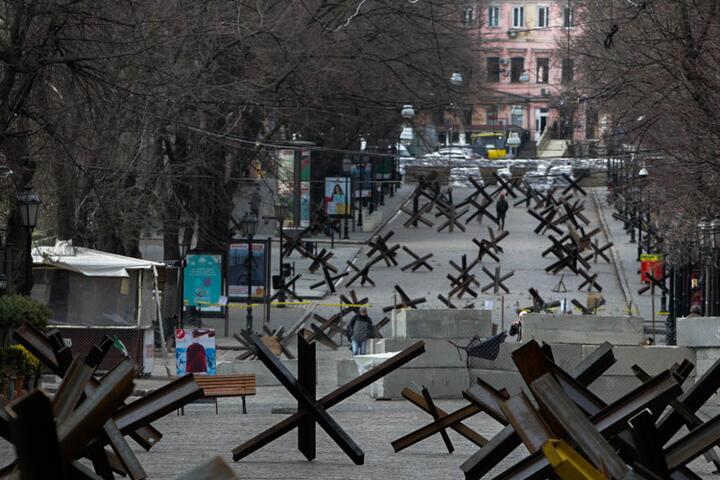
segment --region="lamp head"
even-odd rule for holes
[[[21,217],[21,221],[24,227],[32,229],[37,225],[37,220],[41,202],[37,194],[32,190],[32,186],[29,182],[18,196],[16,202]]]
[[[406,119],[412,119],[415,115],[414,109],[413,109],[412,105],[408,104],[405,104],[402,109],[401,112],[402,117]]]
[[[451,84],[455,86],[459,86],[463,84],[463,78],[462,74],[458,72],[454,72],[451,76],[450,81]]]
[[[258,221],[257,217],[254,213],[250,212],[246,212],[241,221],[240,224],[243,236],[248,237],[252,237],[257,233]]]
[[[287,202],[283,201],[279,201],[275,206],[275,215],[278,220],[282,223],[287,219],[288,215],[289,208]]]

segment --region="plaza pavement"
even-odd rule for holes
[[[218,416],[211,404],[188,405],[185,416],[168,415],[154,423],[164,434],[163,440],[148,453],[130,442],[151,478],[175,478],[192,467],[220,454],[241,479],[450,479],[463,478],[459,467],[477,448],[449,430],[456,452],[448,455],[439,436],[431,438],[398,454],[393,453],[389,442],[429,422],[430,416],[404,401],[374,401],[363,391],[328,411],[365,451],[365,466],[355,466],[319,427],[317,459],[308,463],[297,450],[295,433],[291,433],[236,463],[231,460],[231,449],[283,419],[285,415],[272,413],[273,409],[294,408],[295,400],[281,387],[259,387],[257,396],[248,399],[248,415],[242,415],[240,399],[220,399]],[[419,254],[432,253],[433,272],[400,273],[400,267],[411,259],[400,252],[400,266],[387,269],[382,261],[370,271],[376,287],[354,287],[360,296],[369,296],[373,320],[381,319],[380,307],[393,303],[392,286],[399,283],[412,298],[423,296],[428,300],[421,308],[440,308],[437,293],[448,294],[449,260],[459,261],[464,252],[471,256],[476,250],[471,238],[483,238],[487,231],[488,220],[470,223],[467,232],[439,233],[430,228],[406,229],[401,226],[407,215],[400,213],[385,227],[396,232],[390,243],[403,243]],[[481,306],[485,300],[493,300],[493,315],[498,324],[504,313],[505,325],[515,317],[515,308],[532,303],[527,289],[535,286],[546,301],[576,298],[584,302],[584,293],[578,291],[579,277],[566,273],[564,279],[568,293],[552,292],[561,275],[547,275],[543,269],[553,261],[549,256],[544,259],[539,255],[551,242],[532,232],[537,222],[520,207],[510,207],[506,223],[511,235],[500,244],[505,250],[501,257],[502,272],[514,270],[516,274],[506,282],[511,293],[505,296],[505,309],[501,314],[499,296],[483,295],[472,301]],[[603,312],[614,315],[625,314],[627,290],[640,288],[636,278],[633,247],[607,208],[603,190],[586,199],[586,214],[594,226],[600,224],[596,202],[608,228],[608,236],[601,241],[613,240],[615,265],[600,263],[593,265],[607,302]],[[345,346],[335,352],[318,345],[318,397],[336,388],[336,360],[352,356]],[[488,438],[501,429],[496,422],[481,413],[465,423]],[[291,323],[304,312],[302,308],[273,309],[273,327]],[[342,255],[348,258],[357,256],[358,265],[363,265],[367,258],[357,245],[336,245],[336,250],[347,249]],[[489,477],[508,467],[526,454],[521,446],[501,463]],[[714,478],[711,466],[699,459],[690,466],[703,478]],[[139,389],[152,389],[167,381],[159,376],[138,380]],[[440,400],[436,404],[448,412],[466,405],[463,400]],[[9,445],[0,439],[0,463],[7,463],[13,456]],[[389,210],[395,209],[410,190],[407,185]],[[329,317],[337,308],[318,306],[317,312]],[[471,194],[472,189],[455,189],[456,199]],[[230,348],[235,340],[218,337],[219,344]],[[642,300],[633,296],[633,302],[645,316]],[[321,299],[321,303],[338,302],[337,294]],[[483,285],[488,281],[478,267],[475,271]],[[355,233],[353,240],[369,238],[369,234]],[[496,263],[485,260],[484,264],[492,271]],[[346,292],[342,282],[338,293]],[[705,415],[718,413],[705,409]],[[243,316],[234,320],[241,324]]]

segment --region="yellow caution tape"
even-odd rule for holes
[[[197,302],[200,308],[207,307],[224,307],[244,309],[249,307],[253,307],[265,305],[276,306],[282,305],[291,307],[298,306],[310,305],[314,303],[309,301],[285,302],[276,302],[264,303],[235,303],[221,304],[206,302]],[[368,303],[364,304],[327,303],[317,303],[316,306],[325,307],[353,308],[360,307],[372,307],[373,305]]]

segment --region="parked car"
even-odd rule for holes
[[[462,162],[475,160],[477,158],[475,154],[470,147],[465,147],[453,146],[451,147],[441,147],[437,152],[437,157],[441,159],[444,158],[449,159],[452,161],[462,161]]]

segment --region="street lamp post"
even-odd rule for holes
[[[354,193],[354,188],[352,180],[352,160],[347,156],[343,158],[343,172],[345,176],[350,181],[346,184],[349,188],[347,193],[346,191],[346,204],[350,206],[350,212],[345,211],[344,220],[344,233],[343,238],[347,240],[349,237],[349,217],[353,217],[353,223],[354,219],[353,207],[354,203],[353,199]]]
[[[25,281],[24,294],[30,296],[33,286],[32,265],[32,230],[36,227],[39,210],[41,202],[37,194],[32,190],[32,186],[29,182],[17,197],[16,204],[20,214],[21,222],[26,231],[25,274]]]
[[[451,156],[453,140],[453,133],[455,109],[455,103],[451,101],[450,104],[450,122],[449,126],[448,149],[448,172],[449,178],[451,177],[452,161],[452,156]],[[450,84],[453,86],[461,86],[463,83],[463,78],[462,74],[458,72],[453,72],[450,79]]]
[[[283,245],[284,237],[283,233],[284,229],[284,223],[288,216],[288,204],[283,201],[280,202],[275,205],[275,216],[279,225],[279,260],[280,266],[279,275],[281,286],[285,286],[284,268]],[[286,299],[284,290],[281,290],[278,299],[280,303],[279,307],[284,307],[283,303]]]
[[[178,252],[180,257],[179,262],[179,313],[178,320],[180,329],[184,329],[184,313],[185,309],[184,294],[184,271],[186,264],[186,256],[188,247],[184,240],[182,239],[178,245]]]
[[[248,240],[247,276],[248,287],[247,296],[247,304],[246,327],[248,333],[253,333],[252,301],[252,287],[253,261],[252,245],[253,247],[253,238],[257,231],[258,223],[257,216],[251,212],[246,212],[240,223],[242,233]]]
[[[2,269],[0,271],[0,297],[4,294],[7,289],[7,284],[8,282],[6,272],[6,264],[5,247],[6,231],[5,227],[0,227],[0,251],[2,251],[2,255],[0,258],[0,265],[2,265]]]

